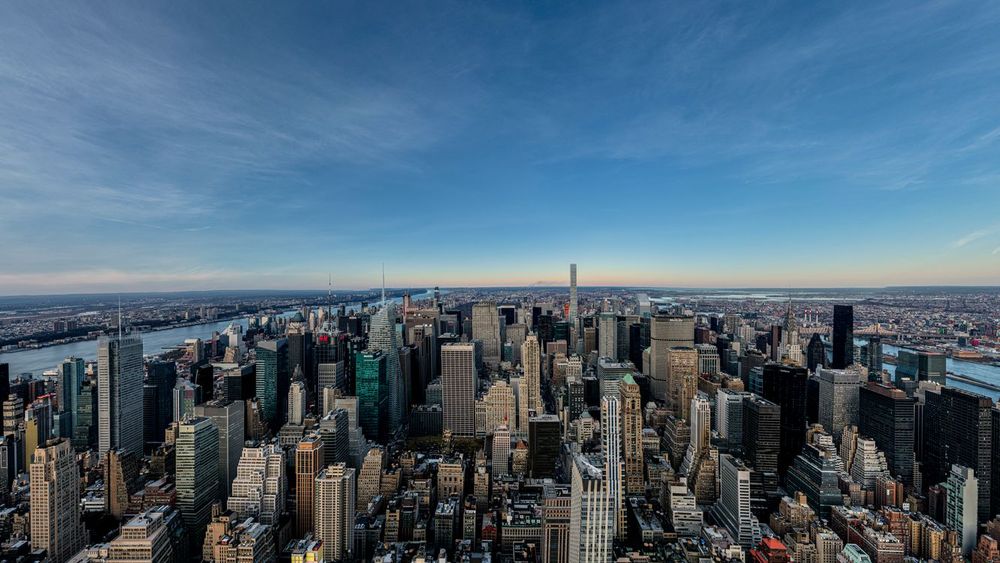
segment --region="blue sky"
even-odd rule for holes
[[[390,285],[566,284],[568,262],[578,262],[581,284],[680,286],[846,286],[936,283],[1000,285],[1000,2],[579,2],[401,2],[184,2],[9,2],[0,22],[0,293],[240,288],[323,288],[331,271],[338,287],[376,286],[382,261]]]

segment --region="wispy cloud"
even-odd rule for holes
[[[0,37],[10,48],[0,62],[0,164],[0,183],[9,187],[0,206],[0,219],[13,220],[28,213],[92,213],[124,220],[183,219],[224,203],[232,183],[274,175],[288,179],[317,164],[371,165],[382,168],[407,166],[407,154],[434,144],[448,133],[447,121],[461,111],[457,104],[406,87],[405,83],[353,76],[344,80],[348,68],[335,63],[321,72],[284,45],[271,50],[272,63],[267,69],[221,57],[196,35],[146,6],[115,7],[98,4],[57,9],[38,4],[13,7],[0,24]]]
[[[984,238],[1000,232],[1000,225],[994,225],[988,227],[972,231],[953,241],[952,246],[956,248],[960,248]]]

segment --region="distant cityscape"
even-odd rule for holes
[[[407,289],[297,292],[229,292],[0,298],[0,376],[4,436],[0,446],[0,561],[295,561],[438,561],[569,562],[596,561],[996,561],[1000,525],[1000,292],[993,288],[703,290],[577,286],[587,271],[572,264],[565,287]]]

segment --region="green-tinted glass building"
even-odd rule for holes
[[[262,417],[272,430],[276,431],[285,422],[290,381],[289,372],[289,360],[287,340],[282,338],[275,340],[260,342],[256,349],[256,394],[259,399]]]
[[[388,433],[388,403],[386,373],[386,357],[381,350],[366,350],[355,353],[355,370],[356,394],[358,398],[359,406],[358,420],[363,432],[368,439],[375,440],[383,444]]]

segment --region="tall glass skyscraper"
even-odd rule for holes
[[[853,320],[854,322],[853,305],[834,305],[833,334],[832,333],[833,353],[831,366],[835,369],[842,369],[853,363],[854,355]]]
[[[398,352],[400,343],[395,326],[396,313],[395,306],[392,302],[388,302],[372,316],[369,334],[368,348],[373,351],[378,350],[384,356],[388,422],[389,428],[396,430],[402,425],[405,411],[409,405],[404,404],[405,391],[401,372]]]
[[[85,375],[84,359],[76,357],[68,357],[59,365],[59,411],[65,415],[59,429],[59,436],[71,438],[79,407],[79,394],[81,385]]]
[[[143,452],[143,342],[138,334],[117,335],[101,337],[98,344],[98,450],[101,457],[110,449],[119,449],[141,456]]]
[[[259,343],[256,349],[256,394],[259,399],[262,417],[273,430],[277,430],[286,420],[287,399],[290,382],[289,375],[289,361],[287,340],[283,338]]]
[[[200,545],[207,525],[211,518],[211,507],[219,495],[219,430],[211,419],[203,417],[192,417],[180,424],[176,441],[176,479],[177,507],[181,512],[185,526],[192,539],[192,545]]]
[[[153,361],[148,366],[148,383],[155,388],[154,400],[155,408],[152,418],[153,423],[152,434],[155,439],[162,440],[164,431],[171,420],[173,410],[172,401],[173,389],[175,385],[177,376],[175,363],[166,361]]]
[[[381,442],[385,439],[389,429],[387,417],[388,398],[387,393],[387,356],[380,350],[357,351],[355,358],[356,374],[356,393],[359,403],[358,422],[367,438]]]

